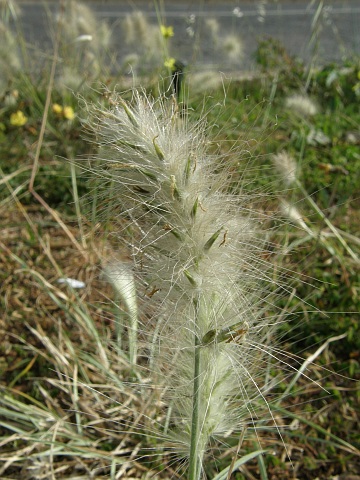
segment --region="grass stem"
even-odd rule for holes
[[[200,475],[198,446],[199,434],[199,418],[200,396],[200,373],[201,353],[200,344],[196,328],[197,326],[198,309],[199,300],[195,300],[195,305],[194,347],[194,367],[193,390],[193,402],[192,413],[191,428],[190,449],[189,480],[198,480]]]

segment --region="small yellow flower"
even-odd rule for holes
[[[171,58],[166,59],[164,63],[164,65],[167,69],[168,68],[173,71],[174,69],[175,71],[175,64],[176,60],[174,58],[170,57]]]
[[[65,119],[69,120],[73,120],[75,116],[75,114],[73,108],[70,106],[65,106],[63,109],[63,115]]]
[[[27,118],[22,111],[18,110],[17,112],[11,114],[10,119],[10,123],[11,125],[19,127],[25,125],[28,119]]]
[[[161,33],[164,39],[167,39],[174,36],[173,26],[168,26],[168,27],[164,25],[160,25]]]
[[[63,107],[60,105],[56,103],[55,102],[52,106],[52,110],[55,114],[60,115],[63,113]]]

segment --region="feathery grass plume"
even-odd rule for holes
[[[305,221],[303,216],[297,208],[293,205],[289,203],[284,199],[282,199],[280,205],[281,212],[287,217],[288,217],[290,221],[298,225],[305,231],[313,237],[315,237],[315,233],[309,228]]]
[[[212,48],[216,53],[220,46],[220,24],[216,18],[206,18],[204,24],[204,28],[202,34],[202,39],[203,43],[208,47]]]
[[[188,76],[188,82],[191,86],[192,94],[196,94],[206,92],[210,92],[213,90],[221,88],[224,82],[223,77],[220,72],[213,70],[209,70],[207,71],[198,72],[194,71],[190,72]]]
[[[131,73],[137,70],[138,66],[140,62],[140,58],[138,54],[134,53],[133,54],[129,54],[122,58],[121,64],[122,68],[127,72],[125,73]]]
[[[237,35],[232,33],[224,35],[221,34],[219,21],[213,18],[205,19],[204,38],[206,45],[211,44],[216,52],[221,55],[222,61],[226,60],[232,64],[230,65],[238,64],[242,61],[244,54],[244,46],[241,38]]]
[[[127,264],[123,262],[117,262],[115,263],[106,265],[105,270],[106,275],[124,304],[128,318],[127,324],[128,328],[129,357],[131,364],[136,365],[137,349],[138,309],[137,305],[136,290],[134,276],[131,270]],[[121,333],[122,325],[117,325],[117,331]]]
[[[99,75],[109,70],[110,60],[108,54],[111,41],[111,31],[106,22],[98,20],[92,10],[87,6],[74,0],[67,0],[63,11],[51,21],[61,25],[61,38],[59,52],[60,52],[62,69],[57,82],[60,87],[65,85],[68,89],[84,84],[84,80],[93,80],[97,79]],[[83,78],[82,82],[78,82],[77,78]]]
[[[9,25],[0,20],[0,96],[9,87],[9,83],[14,80],[21,67],[21,63],[19,51],[19,43],[15,36],[11,30]]]
[[[295,183],[297,179],[297,170],[298,168],[296,160],[289,154],[285,150],[278,153],[273,155],[272,156],[272,161],[276,169],[279,173],[284,181],[285,185],[289,187]]]
[[[143,68],[152,67],[158,67],[162,66],[163,60],[163,37],[159,25],[154,25],[149,23],[144,13],[140,11],[135,11],[130,14],[127,14],[122,23],[122,30],[125,44],[128,48],[127,55],[132,55],[136,54],[141,60],[138,65],[134,65],[134,67],[139,66]]]
[[[205,33],[216,43],[218,39],[220,30],[220,26],[218,20],[214,18],[207,18],[205,21]]]
[[[143,12],[139,11],[135,11],[130,14],[127,14],[122,24],[124,30],[126,43],[130,45],[142,44],[145,45],[148,40],[152,40],[149,38],[149,24]]]
[[[1,39],[0,56],[0,60],[1,70],[2,74],[6,74],[6,72],[14,72],[20,69],[21,63],[19,56],[18,47],[18,42],[15,36],[8,25],[0,21],[0,31]]]
[[[257,4],[256,8],[258,16],[257,15],[257,20],[261,23],[263,23],[265,21],[266,13],[266,6],[267,0],[260,0]]]
[[[299,115],[306,117],[310,117],[316,115],[318,112],[318,108],[312,99],[305,95],[299,94],[295,94],[286,98],[285,103],[286,108],[290,109]]]
[[[56,83],[60,91],[61,91],[64,96],[69,90],[73,92],[77,92],[82,89],[82,87],[86,85],[86,80],[80,71],[72,66],[62,66],[61,70],[61,74],[56,78]]]
[[[143,355],[149,355],[157,389],[163,384],[162,399],[168,407],[168,427],[166,434],[170,451],[183,459],[189,459],[189,480],[200,478],[204,455],[211,439],[241,430],[249,423],[253,423],[261,399],[265,404],[263,376],[265,363],[264,355],[271,328],[265,318],[265,305],[270,302],[269,291],[263,284],[268,281],[264,238],[251,207],[251,200],[244,195],[229,194],[233,166],[222,161],[218,155],[209,154],[205,120],[192,125],[180,115],[176,101],[162,98],[155,100],[135,90],[131,104],[116,96],[111,101],[112,108],[96,107],[91,110],[92,124],[100,150],[90,170],[102,180],[104,198],[109,202],[109,184],[112,188],[114,209],[122,219],[123,229],[118,232],[119,249],[127,248],[133,259],[133,271],[136,278],[139,304],[142,312],[142,338],[146,345]]]
[[[244,47],[239,35],[229,34],[220,39],[221,50],[231,62],[237,64],[243,59],[244,53]]]

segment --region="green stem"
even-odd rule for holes
[[[200,476],[200,468],[199,462],[200,458],[197,451],[199,436],[199,414],[200,394],[199,390],[200,386],[200,370],[201,350],[199,347],[200,342],[197,333],[198,306],[198,298],[195,302],[195,314],[194,337],[194,365],[193,400],[191,428],[190,451],[189,476],[188,480],[198,480]]]
[[[80,206],[77,184],[77,180],[75,166],[72,160],[72,156],[71,155],[71,160],[70,164],[73,193],[76,215],[77,217],[80,234],[82,245],[85,250],[87,247],[84,232],[81,213]]]

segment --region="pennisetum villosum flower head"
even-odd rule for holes
[[[2,95],[19,72],[21,67],[21,61],[19,53],[19,46],[16,37],[12,32],[10,26],[5,22],[0,19],[0,90],[0,95]]]
[[[203,457],[211,438],[226,435],[229,431],[240,430],[249,422],[255,421],[257,400],[263,396],[261,377],[264,347],[270,331],[264,313],[264,305],[270,300],[264,283],[268,282],[264,236],[252,211],[251,202],[243,195],[230,193],[231,169],[218,155],[210,154],[205,119],[191,125],[174,100],[162,98],[155,100],[134,90],[132,102],[128,103],[118,96],[113,99],[109,108],[92,109],[94,131],[100,148],[95,162],[90,168],[102,181],[104,194],[122,220],[123,229],[117,233],[120,248],[126,248],[132,258],[142,322],[142,337],[151,367],[157,379],[164,378],[162,399],[167,404],[169,419],[167,432],[168,445],[178,456],[189,459],[189,479],[199,479]],[[107,198],[111,184],[112,199]]]
[[[294,94],[286,98],[285,104],[286,108],[290,109],[299,115],[305,117],[310,117],[316,115],[319,111],[318,107],[312,99],[306,95],[300,94]]]
[[[60,74],[57,78],[57,84],[60,89],[68,90],[71,89],[78,91],[80,87],[84,87],[85,82],[97,79],[100,74],[104,74],[109,67],[110,59],[108,55],[109,49],[111,42],[111,30],[105,21],[99,21],[90,7],[83,3],[72,0],[66,0],[57,15],[53,15],[50,20],[53,26],[54,32],[60,32],[59,51],[61,59],[61,65]]]
[[[152,66],[161,64],[162,55],[158,53],[163,51],[163,38],[160,26],[159,25],[150,23],[144,13],[140,11],[135,11],[130,14],[127,14],[122,22],[122,31],[124,44],[128,47],[127,55],[138,55],[141,59],[142,66],[151,64]]]
[[[272,156],[272,161],[276,169],[281,176],[286,186],[290,187],[296,183],[297,177],[298,166],[296,161],[289,153],[285,151],[280,152]]]

